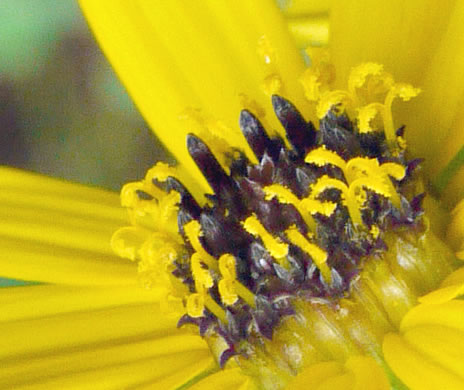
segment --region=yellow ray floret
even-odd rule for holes
[[[247,232],[253,235],[253,236],[261,238],[265,247],[270,254],[278,261],[286,256],[288,252],[288,245],[284,243],[278,238],[272,236],[264,227],[255,215],[252,215],[242,222],[242,224]]]
[[[303,234],[302,235],[294,225],[285,232],[288,238],[292,243],[300,248],[310,256],[320,271],[326,282],[329,283],[331,282],[331,273],[330,269],[326,263],[327,259],[327,253],[317,245],[308,241],[308,240]]]

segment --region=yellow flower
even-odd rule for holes
[[[464,257],[464,202],[449,214],[431,201],[425,202],[426,216],[420,216],[421,181],[413,174],[415,164],[405,160],[405,142],[412,151],[427,158],[425,169],[449,209],[461,199],[464,180],[448,164],[462,147],[462,61],[464,4],[453,2],[416,1],[379,3],[373,0],[336,2],[331,10],[331,56],[337,75],[335,91],[331,64],[322,56],[310,52],[313,67],[306,70],[278,9],[269,1],[165,1],[81,0],[81,6],[101,45],[147,121],[181,163],[175,170],[160,163],[140,182],[127,184],[121,193],[123,206],[130,210],[128,222],[114,194],[4,168],[0,172],[3,221],[1,234],[3,276],[49,284],[2,289],[0,385],[6,388],[164,388],[169,389],[338,388],[342,389],[431,388],[461,389],[464,385],[464,328],[462,323],[464,274],[453,255],[437,236],[445,239],[460,259]],[[299,43],[324,43],[324,16],[311,18],[300,13],[321,13],[299,0],[285,11]],[[330,131],[347,125],[342,109],[360,126],[355,139],[316,141],[316,130],[305,122],[289,101],[308,119],[317,120]],[[253,164],[266,159],[283,171],[298,163],[298,176],[275,181],[266,178],[266,164],[245,174],[245,154]],[[244,194],[235,187],[248,174],[258,178],[252,188],[255,213],[244,212],[235,196]],[[409,111],[391,115],[393,98],[410,99],[420,90],[395,81],[385,70],[424,89],[414,103],[405,103]],[[204,211],[218,211],[221,219],[238,223],[224,232]],[[360,147],[369,155],[352,155],[352,143],[367,136],[371,146]],[[289,139],[284,164],[277,164],[285,130]],[[117,253],[138,263],[138,267],[112,254],[108,237],[118,229],[111,242]],[[305,259],[303,281],[309,279],[310,285],[298,282],[299,259]],[[254,130],[245,142],[237,124],[240,115],[242,127]],[[242,258],[258,259],[254,268],[243,268]],[[406,142],[394,126],[406,122]],[[241,248],[253,247],[256,254],[241,254]],[[304,165],[319,173],[311,179]],[[212,187],[217,198],[203,197]],[[270,305],[265,293],[278,295]],[[305,182],[304,191],[292,186]],[[370,61],[352,71],[352,67],[364,61]],[[242,236],[243,246],[233,246]],[[307,132],[303,139],[295,129]],[[266,136],[256,118],[263,122]]]

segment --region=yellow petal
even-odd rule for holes
[[[329,32],[329,20],[328,15],[317,16],[309,15],[311,16],[294,17],[287,19],[289,30],[293,37],[298,48],[303,49],[307,48],[309,46],[325,46],[328,44]]]
[[[452,372],[464,381],[464,361],[463,357],[464,345],[464,332],[456,330],[446,327],[430,325],[418,326],[408,331],[403,334],[403,340],[407,343],[419,353],[423,354],[426,359]]]
[[[316,1],[298,0],[280,0],[279,2],[283,12],[287,16],[299,16],[306,15],[323,14],[329,12],[331,0],[320,0]]]
[[[209,353],[200,337],[192,335],[179,334],[160,338],[148,338],[126,341],[122,340],[115,343],[104,345],[93,345],[89,347],[82,347],[78,350],[62,351],[58,353],[40,355],[4,363],[0,369],[0,387],[19,388],[22,384],[31,383],[37,384],[38,388],[59,388],[59,386],[73,386],[79,388],[119,388],[133,384],[143,383],[147,381],[166,384],[167,380],[176,385],[181,384],[212,363]]]
[[[113,254],[110,245],[110,238],[115,229],[127,224],[125,213],[119,205],[118,195],[107,191],[70,183],[8,168],[0,168],[0,247],[2,251],[0,262],[2,276],[23,280],[27,280],[80,285],[101,285],[134,284],[136,276],[135,267],[123,261]]]
[[[444,279],[441,285],[441,287],[445,287],[457,285],[464,283],[464,267],[460,268],[449,275]]]
[[[413,308],[406,314],[401,323],[401,330],[406,331],[414,327],[422,325],[438,325],[464,331],[464,323],[463,319],[464,311],[464,301],[458,300],[453,300],[445,303],[433,305],[421,304]]]
[[[418,299],[421,303],[433,304],[437,304],[447,302],[455,298],[460,295],[464,295],[464,282],[459,284],[458,284],[437,289],[430,293]]]
[[[14,279],[73,285],[128,285],[137,283],[137,269],[133,264],[126,263],[115,255],[102,255],[98,253],[51,245],[13,238],[0,237],[0,247],[3,253],[0,259],[0,268],[3,276]]]
[[[176,327],[177,318],[161,315],[158,304],[150,303],[139,303],[114,307],[57,314],[39,318],[35,318],[4,322],[0,322],[0,333],[8,336],[0,339],[0,359],[18,357],[27,357],[35,354],[56,352],[73,348],[78,348],[95,343],[108,343],[126,339],[146,336],[150,334],[154,337],[163,337],[180,332]]]
[[[319,385],[329,378],[337,376],[343,373],[343,365],[338,362],[333,361],[329,362],[325,362],[312,365],[302,371],[295,379],[287,388],[287,390],[312,389],[313,388],[317,389]]]
[[[384,370],[382,368],[373,358],[365,356],[352,356],[345,364],[346,369],[350,371],[354,374],[354,383],[353,390],[390,390],[390,385]]]
[[[431,361],[412,347],[398,335],[394,334],[387,334],[384,339],[383,348],[384,356],[387,362],[395,374],[412,390],[430,390],[441,389],[458,390],[464,388],[464,381],[454,374],[437,364]]]
[[[386,390],[390,389],[390,385],[383,369],[377,364],[373,358],[364,356],[351,356],[344,365],[342,363],[333,361],[329,362],[324,362],[312,365],[302,371],[286,389],[288,390],[311,389],[315,389],[319,390],[328,389],[365,390]]]
[[[383,64],[388,72],[394,74],[396,79],[418,85],[422,84],[421,79],[424,73],[424,64],[429,64],[432,56],[440,41],[441,35],[446,28],[449,16],[453,9],[454,1],[438,3],[432,0],[414,0],[410,1],[396,0],[385,2],[380,2],[373,0],[349,0],[340,2],[334,1],[331,8],[331,20],[330,45],[332,52],[332,58],[337,71],[337,79],[340,84],[347,80],[351,68],[362,62],[373,61]]]
[[[464,242],[464,198],[457,205],[454,209],[451,214],[451,221],[448,226],[448,229],[446,235],[448,241],[454,250],[458,250]]]
[[[81,7],[104,51],[141,112],[162,141],[189,170],[197,182],[207,188],[204,179],[195,168],[185,148],[185,135],[192,130],[179,119],[188,107],[199,108],[208,116],[222,120],[231,130],[227,140],[234,146],[248,147],[244,143],[237,125],[244,94],[271,112],[271,101],[258,87],[267,75],[264,61],[256,53],[259,38],[265,36],[279,55],[275,62],[275,67],[285,86],[285,93],[296,104],[304,102],[303,93],[294,75],[303,73],[303,62],[294,46],[285,24],[275,4],[271,0],[256,2],[242,0],[222,7],[209,1],[194,4],[178,0],[158,3],[142,0],[132,2],[107,0],[100,1],[80,0]],[[243,57],[243,47],[255,54],[247,56],[254,64],[240,62]],[[240,45],[230,43],[237,37],[233,34],[240,29],[244,31]],[[229,22],[223,30],[220,23],[226,15],[235,22],[235,28]],[[213,11],[223,11],[216,22]],[[256,69],[261,69],[261,74],[256,73]]]
[[[225,369],[218,372],[214,374],[210,375],[187,389],[190,390],[201,390],[210,389],[233,390],[245,390],[252,389],[251,381],[249,377],[245,376],[239,368],[232,369]]]
[[[446,30],[440,40],[429,67],[422,70],[425,78],[421,86],[425,93],[414,102],[411,107],[417,114],[411,116],[411,120],[407,124],[411,127],[409,137],[410,143],[417,154],[426,157],[425,164],[433,175],[437,174],[464,144],[463,129],[464,119],[462,113],[462,107],[464,96],[464,76],[461,70],[464,66],[464,27],[462,23],[464,16],[464,4],[458,1],[454,8]],[[423,135],[426,130],[432,136],[435,147],[430,150],[428,143]],[[442,4],[445,8],[454,2],[445,2]],[[458,199],[458,194],[453,195],[454,200]]]
[[[88,370],[63,376],[42,378],[38,379],[38,383],[29,383],[22,385],[14,386],[15,389],[27,390],[52,389],[74,389],[79,390],[86,389],[90,390],[99,389],[110,389],[133,388],[141,386],[146,386],[148,382],[153,385],[152,388],[170,388],[175,389],[185,381],[194,376],[209,366],[212,362],[204,354],[190,353],[183,352],[176,354],[148,359],[144,359],[133,362],[118,364],[93,370]]]
[[[155,302],[160,300],[162,291],[158,289],[144,289],[135,285],[125,286],[98,287],[86,286],[36,285],[32,286],[0,289],[0,304],[2,308],[0,312],[0,322],[42,317],[85,310],[92,310],[106,308],[119,305],[148,302]]]

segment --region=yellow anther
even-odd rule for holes
[[[221,275],[225,278],[231,279],[235,279],[236,277],[236,261],[234,256],[230,254],[223,254],[219,259],[219,269],[221,273]]]
[[[195,286],[202,286],[196,290],[203,288],[207,289],[211,288],[214,284],[213,280],[208,270],[202,267],[201,263],[202,261],[200,254],[196,251],[191,257],[191,268],[193,277],[195,282]]]
[[[346,163],[336,152],[329,150],[324,146],[323,146],[309,152],[305,158],[305,162],[313,164],[319,167],[322,167],[329,164],[335,166],[339,168],[343,171],[345,170]]]
[[[344,112],[344,106],[352,103],[352,97],[347,91],[339,90],[333,90],[335,91],[330,91],[323,94],[317,105],[316,111],[318,119],[323,119],[331,109],[335,106],[340,106],[340,112]]]
[[[371,76],[380,76],[383,72],[383,65],[376,63],[371,62],[367,62],[359,65],[353,68],[350,73],[348,83],[348,88],[351,94],[355,94],[357,88],[361,88],[365,84],[368,77]]]
[[[329,283],[331,282],[331,273],[330,269],[326,263],[327,259],[327,253],[317,245],[308,241],[306,237],[298,231],[296,227],[292,226],[285,232],[290,242],[298,247],[309,255],[312,259],[320,271],[326,282]]]
[[[270,200],[275,197],[277,198],[280,203],[289,204],[293,205],[298,211],[307,225],[310,230],[315,231],[316,224],[310,213],[306,208],[302,207],[301,203],[302,201],[296,196],[287,188],[279,184],[273,184],[262,188],[266,195],[266,200]]]
[[[168,177],[177,177],[177,172],[176,168],[172,167],[167,164],[162,162],[158,162],[155,166],[148,170],[145,179],[146,181],[151,182],[155,180],[162,182],[166,181]]]
[[[198,252],[203,262],[210,268],[216,270],[218,269],[217,260],[212,256],[208,253],[206,251],[203,247],[199,239],[200,236],[202,236],[201,226],[199,222],[195,220],[187,222],[183,227],[184,231],[194,250]]]
[[[256,237],[261,238],[265,247],[271,255],[278,261],[282,258],[286,256],[288,252],[288,245],[284,243],[278,238],[273,237],[264,227],[255,215],[252,215],[243,222],[242,223],[246,231]]]
[[[186,306],[187,313],[190,317],[197,318],[202,317],[203,315],[204,310],[205,306],[205,298],[204,294],[198,293],[194,293],[190,295],[189,295],[187,299]]]
[[[223,279],[218,282],[218,287],[219,293],[221,297],[222,302],[226,305],[233,305],[238,300],[238,296],[236,292],[234,284],[235,280],[226,278]]]

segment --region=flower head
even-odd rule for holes
[[[347,82],[347,89],[334,89],[334,70],[325,56],[312,55],[312,67],[306,71],[275,7],[265,2],[227,2],[207,1],[193,5],[187,2],[98,2],[82,0],[82,6],[106,52],[148,120],[165,137],[181,163],[176,169],[160,163],[148,172],[144,180],[124,186],[120,197],[129,214],[130,225],[119,229],[111,238],[114,251],[136,263],[144,290],[125,278],[125,266],[108,257],[105,266],[113,284],[124,279],[124,288],[93,291],[89,295],[101,297],[93,302],[80,289],[65,291],[77,313],[73,318],[80,333],[68,339],[58,332],[49,350],[33,346],[32,382],[41,376],[33,368],[44,364],[52,373],[49,383],[68,385],[74,377],[92,384],[97,368],[104,371],[107,384],[195,389],[213,387],[282,389],[317,388],[461,388],[463,384],[461,355],[463,273],[456,258],[463,258],[462,206],[455,209],[449,231],[451,249],[441,240],[443,229],[424,196],[430,185],[421,178],[421,160],[412,156],[406,142],[409,128],[401,127],[392,112],[395,97],[407,101],[421,92],[408,84],[397,83],[382,65],[370,61],[347,72],[335,57],[336,68]],[[13,361],[9,366],[19,372],[27,360],[27,347],[12,338]],[[46,328],[61,329],[51,316],[36,321],[41,342]],[[71,378],[52,374],[60,357],[71,364]],[[92,316],[111,321],[106,333],[100,325],[88,332]],[[100,218],[108,225],[121,224],[111,211]],[[93,313],[78,313],[86,303],[104,309]],[[90,237],[85,236],[80,253],[92,247]],[[129,304],[129,310],[111,307],[120,300]],[[86,347],[72,355],[80,339]],[[49,355],[51,349],[61,347],[60,356]],[[52,309],[40,304],[37,309],[45,314]],[[181,139],[187,134],[187,147],[180,147]]]

